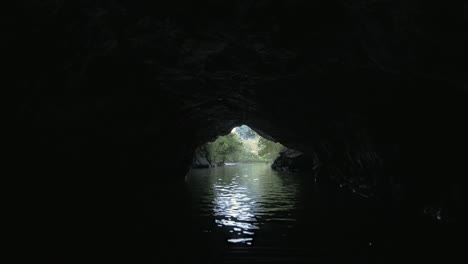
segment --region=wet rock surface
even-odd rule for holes
[[[436,222],[439,214],[456,228],[465,222],[467,174],[466,164],[468,143],[466,115],[467,109],[467,67],[466,4],[435,4],[424,1],[263,1],[175,1],[168,3],[157,1],[29,1],[16,2],[6,17],[5,49],[8,72],[6,82],[13,83],[16,122],[12,156],[17,160],[14,179],[22,179],[17,190],[30,214],[43,216],[28,226],[29,234],[51,238],[47,248],[58,248],[58,259],[68,259],[79,251],[107,255],[99,249],[102,244],[137,240],[144,241],[161,231],[154,229],[154,222],[182,228],[173,234],[163,233],[168,244],[180,245],[185,231],[183,221],[168,216],[176,208],[186,206],[183,195],[169,202],[164,198],[183,187],[183,179],[191,165],[196,148],[220,135],[224,135],[237,125],[246,124],[262,136],[312,156],[319,179],[370,193],[382,208],[393,208],[412,217],[426,214]],[[85,248],[69,246],[61,241],[79,244],[85,238],[92,240]],[[142,245],[136,249],[143,256],[150,249]],[[115,248],[109,246],[108,252],[115,252]]]
[[[212,164],[208,159],[206,154],[207,153],[202,151],[198,148],[195,152],[192,164],[192,168],[208,168],[216,166],[216,164]]]
[[[312,170],[313,166],[313,159],[309,158],[309,159],[302,153],[298,151],[292,149],[288,149],[280,153],[280,155],[274,162],[271,166],[274,170],[279,171],[308,171]]]

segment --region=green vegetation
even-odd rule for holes
[[[242,129],[235,128],[229,135],[219,137],[214,141],[208,143],[199,148],[199,152],[212,164],[223,162],[273,162],[279,155],[279,153],[286,148],[280,144],[270,141],[258,135],[257,133],[246,126],[242,126]]]
[[[263,159],[269,161],[273,161],[277,158],[279,157],[279,153],[287,148],[284,147],[284,146],[279,143],[276,143],[268,140],[262,137],[260,137],[258,141],[258,150],[259,148],[258,155]]]

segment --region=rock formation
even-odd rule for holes
[[[191,164],[196,148],[220,135],[224,135],[237,125],[246,124],[262,136],[309,155],[322,176],[333,178],[336,184],[357,183],[368,186],[384,206],[394,205],[416,214],[428,207],[443,207],[449,218],[458,221],[467,205],[465,197],[467,182],[467,65],[466,4],[434,4],[427,1],[366,0],[350,1],[335,0],[329,1],[126,1],[46,1],[30,0],[17,2],[7,17],[9,30],[4,35],[8,81],[13,81],[16,124],[15,154],[20,166],[13,172],[29,183],[20,190],[40,205],[40,213],[48,216],[38,225],[57,241],[65,239],[59,230],[76,225],[75,236],[99,230],[95,243],[114,237],[117,231],[129,236],[135,231],[157,234],[148,224],[160,220],[162,225],[179,225],[157,216],[151,208],[159,206],[168,211],[184,203],[183,197],[169,205],[161,205],[165,194],[177,192]]]

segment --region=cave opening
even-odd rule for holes
[[[196,149],[191,170],[186,178],[187,183],[191,192],[191,202],[197,210],[194,218],[199,219],[202,223],[198,228],[207,241],[248,246],[262,244],[260,237],[264,237],[262,230],[275,228],[270,234],[284,231],[286,226],[292,227],[291,223],[296,220],[290,216],[296,205],[297,182],[291,178],[286,185],[281,177],[291,177],[290,175],[281,175],[274,170],[286,169],[275,164],[278,159],[291,151],[278,142],[271,141],[263,137],[246,125],[241,125],[233,128],[228,135],[220,136]],[[278,221],[279,225],[268,225],[268,221]],[[211,206],[206,204],[206,200],[211,201]],[[212,238],[206,239],[207,234]],[[300,156],[300,151],[295,153]]]
[[[287,148],[278,142],[274,142],[263,137],[246,125],[241,125],[233,128],[228,135],[218,136],[215,140],[206,143],[197,148],[195,152],[192,167],[195,168],[203,168],[216,167],[230,165],[235,165],[241,163],[252,163],[256,162],[269,163],[273,163]]]
[[[14,195],[10,196],[19,224],[17,238],[28,242],[41,254],[30,254],[29,246],[21,242],[21,253],[51,263],[115,262],[136,263],[222,263],[222,257],[246,256],[242,262],[262,261],[305,254],[325,263],[396,263],[410,255],[412,262],[457,262],[466,251],[466,230],[468,201],[467,196],[468,103],[466,57],[468,52],[466,3],[443,4],[424,1],[378,0],[221,1],[217,0],[137,1],[124,0],[82,1],[21,0],[9,9],[5,34],[7,79],[18,96],[13,97],[14,127],[12,152],[15,168],[4,178],[18,181]],[[199,148],[245,123],[263,137],[288,147],[273,161],[213,167],[236,161],[227,155],[203,158]],[[199,175],[199,181],[185,181],[188,172]],[[237,252],[233,245],[249,246]],[[276,261],[290,264],[297,258]]]

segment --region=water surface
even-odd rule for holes
[[[422,225],[420,221],[409,221],[390,210],[384,210],[378,200],[364,197],[323,178],[316,183],[310,173],[280,173],[272,170],[268,164],[233,164],[230,166],[206,169],[193,169],[187,178],[187,185],[190,196],[191,213],[190,226],[192,228],[191,247],[204,254],[200,259],[205,263],[246,263],[256,262],[271,263],[315,263],[394,263],[387,258],[399,250],[415,250],[414,245],[423,248],[436,248],[433,237],[434,233],[427,232],[432,225]],[[431,250],[413,251],[412,255],[419,256]]]
[[[199,217],[202,232],[211,233],[218,233],[218,237],[222,237],[227,243],[239,243],[251,246],[261,232],[274,228],[274,233],[281,237],[288,236],[289,230],[293,229],[297,220],[296,213],[301,207],[299,197],[301,190],[300,180],[296,177],[279,173],[271,169],[269,164],[234,164],[230,166],[206,169],[198,169],[192,170],[187,180],[191,193],[194,213]]]

